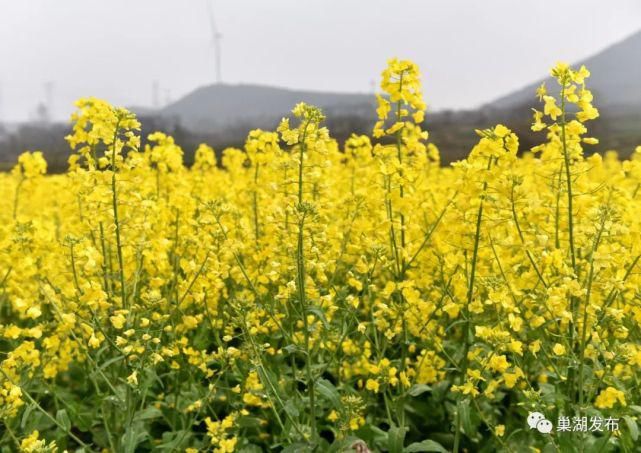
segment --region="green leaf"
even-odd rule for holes
[[[394,409],[398,417],[398,419],[404,419],[405,414],[406,398],[403,396],[399,396],[393,404]]]
[[[607,453],[620,450],[615,450],[614,445],[619,443],[619,441],[614,441],[611,436],[604,436],[597,438],[592,437],[589,441],[588,447],[587,451],[591,453],[593,452],[598,453]],[[555,452],[559,450],[550,450]]]
[[[549,451],[553,451],[556,452],[560,451],[565,452],[574,452],[579,451],[576,449],[577,443],[575,437],[570,435],[562,435],[557,437],[558,445],[559,446],[553,445],[554,448],[549,448]]]
[[[329,328],[329,324],[322,309],[320,307],[316,306],[310,306],[305,310],[308,312],[315,315],[315,316],[319,318],[325,328]]]
[[[402,453],[404,446],[404,441],[407,429],[394,426],[389,429],[388,434],[388,447],[389,453]]]
[[[99,370],[103,371],[111,365],[125,359],[125,356],[121,355],[107,360],[100,365]]]
[[[300,347],[294,344],[290,344],[282,348],[284,350],[290,354],[295,354],[301,352],[303,352],[303,349]]]
[[[91,430],[94,421],[94,417],[96,416],[95,412],[90,411],[84,408],[83,407],[82,412],[72,413],[71,417],[73,420],[73,425],[81,431],[87,432]]]
[[[622,416],[625,421],[628,427],[632,440],[635,441],[639,438],[639,429],[637,423],[634,418],[631,417],[626,415],[627,416]]]
[[[281,453],[305,453],[313,451],[309,445],[310,444],[297,443],[296,444],[292,444],[284,448]]]
[[[415,397],[432,390],[431,386],[424,384],[416,384],[412,386],[408,392],[409,396]]]
[[[375,450],[374,446],[383,448],[387,446],[388,442],[388,433],[376,426],[368,423],[359,429],[358,434],[359,439],[363,440],[367,444],[369,445],[372,450]]]
[[[629,406],[630,408],[631,409],[638,413],[641,413],[641,406],[633,405]]]
[[[241,447],[238,451],[238,453],[262,453],[263,451],[259,446],[251,444]]]
[[[425,452],[430,452],[447,453],[447,450],[439,443],[435,441],[431,440],[426,440],[410,444],[409,446],[405,448],[404,453]]]
[[[162,437],[163,443],[156,445],[154,451],[158,450],[163,451],[174,452],[179,450],[179,447],[189,441],[192,436],[191,431],[187,430],[181,430],[177,431],[164,433]]]
[[[35,409],[35,405],[29,404],[26,408],[23,414],[20,425],[21,428],[24,429],[27,423],[31,420],[30,416],[34,409]]]
[[[55,417],[58,424],[67,432],[69,432],[71,428],[71,422],[67,413],[65,409],[60,409],[62,410],[58,410]]]
[[[338,409],[341,405],[340,396],[338,391],[334,385],[328,379],[321,378],[316,381],[316,388],[319,394],[329,401],[334,408]]]
[[[293,399],[289,399],[284,405],[285,410],[291,417],[296,418],[298,417],[300,413],[296,403]]]
[[[133,453],[136,451],[136,447],[148,437],[147,433],[139,423],[135,423],[130,426],[126,430],[122,437],[122,445],[124,453]]]
[[[470,432],[471,421],[470,420],[470,402],[467,400],[461,400],[458,404],[458,411],[460,412],[461,422],[461,427],[463,428],[463,432],[467,434]]]
[[[159,409],[154,406],[148,406],[146,408],[136,412],[134,416],[134,421],[150,420],[151,419],[158,418],[162,417],[162,413]]]
[[[458,409],[460,412],[461,421],[463,430],[463,432],[469,436],[475,431],[472,425],[471,418],[471,411],[470,404],[469,400],[463,400],[459,402]]]
[[[261,424],[262,419],[255,417],[248,416],[244,416],[239,418],[236,422],[239,428],[250,428],[261,429],[262,425]]]

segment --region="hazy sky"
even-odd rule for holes
[[[576,62],[641,29],[641,0],[212,0],[222,40],[223,80],[229,83],[244,82],[320,90],[369,92],[389,56],[415,59],[423,70],[425,98],[433,109],[474,107],[539,78],[559,59]],[[76,97],[94,95],[120,105],[152,106],[153,80],[158,80],[161,101],[176,99],[199,86],[214,81],[214,67],[210,28],[205,0],[0,0],[0,120],[25,120],[35,112],[37,103],[45,99],[45,84],[50,83],[55,117],[66,118]]]

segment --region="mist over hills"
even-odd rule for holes
[[[624,107],[628,109],[641,110],[641,29],[640,31],[592,56],[581,61],[572,64],[575,66],[585,65],[592,74],[587,82],[595,97],[596,105],[606,110],[616,107]],[[557,86],[557,82],[548,76],[517,91],[501,97],[489,103],[486,107],[498,109],[509,109],[531,103],[536,89],[543,81],[549,89]]]
[[[222,84],[202,87],[160,111],[161,117],[178,121],[187,129],[197,132],[209,131],[232,142],[241,143],[248,130],[256,127],[273,128],[283,116],[287,115],[295,104],[302,101],[322,107],[327,114],[330,130],[341,141],[350,132],[369,133],[373,124],[375,112],[375,98],[373,94],[330,93],[294,90],[256,85],[233,85]],[[625,39],[584,60],[573,63],[573,67],[585,64],[591,72],[588,85],[595,95],[595,102],[601,113],[601,117],[589,125],[592,134],[600,138],[601,143],[585,152],[596,152],[617,149],[625,156],[641,143],[641,30]],[[425,126],[440,149],[444,162],[451,162],[465,157],[478,138],[473,130],[503,123],[517,132],[521,140],[521,149],[528,149],[544,139],[544,134],[531,132],[531,107],[538,107],[535,91],[543,80],[550,90],[555,90],[557,83],[550,77],[539,80],[473,110],[428,112]]]
[[[641,30],[594,55],[578,62],[571,62],[573,67],[586,66],[592,75],[586,81],[588,88],[594,93],[594,104],[599,109],[600,117],[587,124],[590,136],[598,137],[600,141],[599,145],[586,147],[585,153],[602,152],[616,149],[623,158],[629,156],[636,146],[641,145]],[[483,106],[479,110],[463,119],[454,120],[457,128],[468,127],[477,123],[483,127],[488,127],[495,123],[502,123],[513,129],[519,136],[521,143],[521,149],[528,149],[544,139],[544,133],[535,133],[530,130],[532,107],[541,109],[541,105],[535,95],[536,88],[544,81],[549,92],[558,93],[559,87],[556,81],[548,76],[532,83],[521,89],[501,97]],[[469,142],[457,144],[469,147],[474,143]],[[460,151],[460,146],[453,146],[452,151]]]
[[[214,84],[198,88],[182,98],[158,110],[141,107],[131,107],[143,123],[143,137],[156,130],[162,130],[172,135],[185,151],[185,161],[189,163],[198,144],[204,142],[210,144],[219,152],[227,146],[241,147],[249,131],[255,128],[274,129],[282,117],[289,115],[292,108],[297,102],[306,102],[323,108],[332,136],[342,142],[352,133],[370,133],[375,120],[375,98],[374,94],[321,92],[245,84]],[[585,64],[592,74],[586,83],[595,95],[595,103],[602,116],[588,124],[590,135],[600,138],[600,144],[586,149],[588,153],[617,149],[623,157],[629,155],[637,145],[641,145],[641,31],[572,66]],[[475,110],[428,112],[425,127],[430,133],[430,140],[439,147],[444,164],[464,158],[479,139],[473,130],[491,127],[500,122],[516,132],[520,140],[520,150],[526,150],[546,139],[544,132],[534,133],[530,130],[532,107],[541,108],[535,94],[536,87],[545,80],[550,92],[556,88],[556,81],[546,77],[490,102]],[[66,168],[69,149],[64,139],[69,125],[29,123],[8,128],[0,125],[0,168],[9,168],[23,150],[43,150],[52,170],[61,171]]]
[[[257,85],[244,85],[216,84],[199,88],[177,101],[163,108],[159,113],[161,117],[178,119],[185,128],[201,131],[234,126],[240,123],[254,123],[258,127],[267,127],[288,113],[297,102],[306,102],[321,107],[330,115],[373,117],[375,101],[373,94],[336,93],[295,90]],[[595,95],[596,105],[605,113],[614,111],[641,112],[641,30],[633,35],[584,60],[574,63],[573,66],[586,65],[592,74],[588,81],[589,87]],[[546,77],[488,103],[478,109],[465,112],[435,112],[428,116],[440,124],[444,118],[460,117],[469,119],[476,112],[479,119],[507,118],[521,108],[526,115],[530,115],[530,107],[536,105],[535,90],[544,80],[551,91],[555,89],[556,83],[551,77]]]
[[[321,107],[328,113],[337,113],[343,115],[370,115],[376,99],[370,94],[339,93],[308,91],[249,84],[213,84],[195,90],[179,100],[165,107],[159,112],[161,116],[168,118],[177,118],[187,128],[199,131],[205,131],[213,128],[218,129],[249,122],[256,124],[256,127],[265,127],[272,124],[274,120],[288,115],[295,104],[303,102]]]

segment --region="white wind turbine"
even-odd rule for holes
[[[212,44],[214,56],[215,70],[215,82],[218,83],[222,82],[221,44],[222,36],[217,27],[214,14],[212,3],[210,0],[205,0],[207,6],[210,25],[212,36]]]

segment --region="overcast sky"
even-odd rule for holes
[[[389,56],[414,59],[423,70],[425,98],[432,109],[475,107],[541,77],[556,60],[578,61],[641,29],[641,0],[262,0],[213,0],[216,19],[222,36],[222,74],[224,83],[258,83],[284,87],[353,92],[369,92]],[[206,0],[0,0],[0,120],[25,120],[34,114],[37,104],[45,99],[47,82],[52,88],[52,106],[56,118],[67,118],[74,99],[84,96],[98,96],[120,105],[152,106],[154,80],[158,82],[161,102],[175,100],[199,86],[214,82],[214,62]]]

